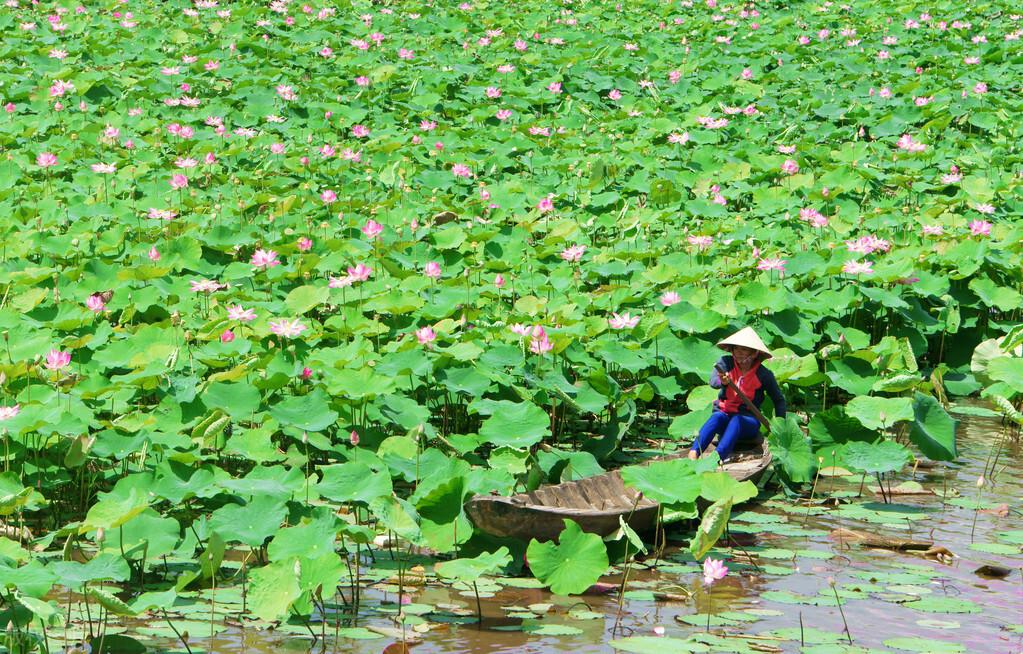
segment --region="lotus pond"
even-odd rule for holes
[[[242,2],[147,0],[90,3],[8,0],[0,16],[0,420],[0,649],[15,653],[73,651],[85,639],[93,652],[303,650],[619,649],[625,651],[815,652],[1020,650],[1019,426],[1023,424],[1023,245],[1020,134],[1023,16],[1013,2],[788,3],[662,2]],[[717,393],[706,385],[719,339],[749,324],[767,341],[790,414],[771,419],[772,468],[756,487],[717,470],[715,460],[638,463],[689,443]],[[498,540],[473,527],[463,507],[473,494],[506,494],[622,468],[629,484],[663,505],[663,528],[648,536],[623,528],[604,540],[568,522],[558,542]]]

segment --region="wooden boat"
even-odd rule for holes
[[[632,528],[638,532],[652,531],[656,524],[658,504],[646,498],[636,501],[638,491],[624,485],[619,471],[611,471],[600,475],[543,487],[531,492],[506,497],[493,495],[476,495],[465,505],[468,515],[477,528],[499,537],[512,537],[524,540],[535,538],[539,541],[555,540],[563,529],[565,517],[575,521],[585,531],[605,536],[619,529],[619,517],[624,517]],[[721,467],[738,481],[756,481],[770,465],[772,457],[764,440],[745,450],[737,450],[730,461]],[[686,456],[686,451],[654,459],[665,460]]]

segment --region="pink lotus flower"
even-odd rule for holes
[[[288,320],[286,319],[278,319],[280,320],[270,321],[269,326],[271,332],[282,337],[289,338],[294,338],[303,332],[307,328],[297,319]]]
[[[60,370],[70,365],[71,355],[70,351],[63,351],[55,349],[51,349],[47,354],[46,358],[45,367],[51,370]]]
[[[972,220],[968,226],[972,235],[977,236],[986,236],[990,235],[992,225],[990,222],[982,220]]]
[[[372,268],[369,267],[359,262],[356,266],[347,268],[347,272],[350,278],[354,281],[364,281],[368,280],[372,273]]]
[[[312,249],[313,245],[313,241],[307,237],[301,237],[297,243],[297,249],[302,252],[307,252]]]
[[[257,249],[253,254],[250,261],[254,268],[270,268],[279,265],[281,263],[277,258],[277,253],[272,250]]]
[[[472,176],[472,171],[467,165],[463,164],[454,164],[452,167],[452,174],[457,177],[468,178]]]
[[[91,164],[91,170],[96,173],[101,174],[111,174],[116,172],[116,166],[113,164],[104,163]]]
[[[502,274],[497,274],[494,279],[494,284],[498,289],[502,288],[505,284],[505,279]]]
[[[705,586],[711,586],[717,581],[724,578],[728,574],[728,570],[723,561],[710,558],[704,560],[703,571],[703,582]]]
[[[279,85],[275,88],[278,95],[282,99],[286,101],[292,101],[297,99],[297,96],[291,86],[283,85]]]
[[[303,380],[307,380],[311,378],[313,374],[313,370],[310,367],[306,366],[301,370],[300,376]]]
[[[430,261],[424,267],[424,275],[429,278],[434,279],[440,278],[442,274],[441,267],[439,263]]]
[[[558,94],[562,93],[562,84],[559,82],[552,82],[547,86],[547,90],[554,94]]]
[[[60,80],[55,80],[49,89],[50,97],[61,97],[66,93],[75,89],[75,87],[73,83]]]
[[[85,303],[88,309],[96,313],[102,312],[106,307],[104,300],[99,294],[92,294],[87,299]]]
[[[538,334],[534,330],[534,334],[531,339],[529,348],[532,353],[542,355],[552,350],[554,346],[544,330],[541,327]]]
[[[549,196],[540,200],[537,206],[538,211],[542,214],[547,213],[554,210],[553,199]]]
[[[928,147],[925,144],[914,141],[911,135],[904,133],[897,143],[897,147],[908,152],[919,152],[924,150]]]
[[[508,118],[513,114],[512,110],[508,109],[500,109],[495,113],[496,118],[502,121],[506,120]]]
[[[974,209],[979,212],[985,214],[991,214],[995,212],[995,208],[992,204],[982,203],[974,206]]]
[[[250,322],[256,318],[256,313],[251,309],[246,309],[239,305],[236,305],[228,307],[228,317],[232,320],[237,320],[241,322]]]
[[[350,444],[354,447],[358,446],[360,441],[360,437],[357,431],[352,430],[349,435],[349,440]]]
[[[337,200],[337,194],[332,190],[327,189],[323,191],[320,196],[322,202],[329,205]]]
[[[677,292],[671,291],[667,291],[660,296],[660,303],[665,307],[669,307],[680,302],[681,298]]]
[[[676,133],[671,133],[668,137],[668,142],[675,144],[683,144],[687,143],[690,139],[688,132]]]
[[[187,177],[183,174],[178,173],[173,175],[169,181],[171,187],[176,190],[182,189],[188,187],[189,181]]]
[[[485,93],[486,97],[491,98],[497,98],[501,96],[501,92],[500,88],[491,86],[485,89]]]
[[[147,253],[148,258],[152,261],[159,261],[161,257],[160,253],[154,245]]]
[[[235,338],[235,334],[229,328],[221,333],[219,338],[222,343],[228,343],[232,342]]]
[[[436,339],[436,335],[434,331],[430,326],[426,326],[415,331],[416,337],[420,345],[428,345]]]
[[[348,275],[340,277],[331,276],[329,279],[328,288],[345,288],[353,285],[353,279]]]
[[[213,280],[203,279],[199,280],[190,280],[191,292],[203,292],[207,293],[214,292],[222,288],[223,285]]]
[[[17,416],[20,411],[20,405],[16,404],[12,406],[0,406],[0,421],[8,420]]]
[[[944,234],[944,228],[940,225],[924,225],[922,228],[923,235],[928,236],[940,236]]]
[[[789,175],[793,175],[799,172],[800,169],[797,162],[791,159],[786,159],[783,163],[781,167],[782,172]]]
[[[850,260],[843,265],[842,272],[848,274],[871,274],[874,272],[872,268],[872,263],[868,261],[864,261],[862,262]]]
[[[710,247],[713,243],[713,237],[706,235],[691,235],[687,237],[688,243],[698,247],[701,251]]]
[[[775,271],[784,272],[787,260],[776,258],[761,258],[757,265],[757,270],[764,271]]]
[[[352,133],[354,137],[359,138],[364,138],[370,136],[370,131],[365,125],[357,124],[352,127]]]
[[[381,234],[384,229],[382,225],[374,220],[369,219],[361,230],[364,235],[371,240],[375,239],[377,236]]]
[[[618,89],[612,89],[608,94],[608,98],[614,101],[621,99],[622,95]]]
[[[39,167],[44,168],[55,166],[58,162],[57,157],[53,154],[49,152],[42,152],[37,156],[36,163]]]
[[[512,332],[521,336],[528,336],[532,331],[530,327],[526,325],[519,323],[515,323],[509,326],[509,328]]]
[[[631,316],[628,312],[622,313],[624,314],[613,313],[611,318],[608,319],[609,326],[613,329],[630,329],[635,327],[640,320],[640,316]]]
[[[988,92],[988,87],[986,83],[982,82],[979,82],[973,86],[973,92],[976,94],[984,94]]]
[[[579,262],[586,250],[586,245],[575,245],[567,248],[561,252],[559,256],[564,260],[570,262]]]
[[[270,150],[272,154],[279,155],[284,154],[286,147],[283,143],[274,143],[270,145]]]

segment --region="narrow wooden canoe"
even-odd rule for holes
[[[626,518],[629,525],[638,532],[652,531],[656,523],[658,503],[645,498],[636,503],[637,491],[624,485],[619,471],[611,471],[600,475],[543,487],[531,492],[505,497],[493,495],[476,495],[465,505],[468,515],[477,528],[499,537],[511,537],[527,540],[534,538],[540,541],[556,539],[564,527],[565,517],[575,521],[585,531],[605,536],[619,529],[619,516]],[[748,450],[738,451],[722,468],[738,481],[756,481],[770,465],[772,458],[765,441]],[[686,456],[684,451],[656,459],[664,460]]]

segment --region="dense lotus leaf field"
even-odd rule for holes
[[[7,0],[0,11],[0,416],[4,461],[0,482],[0,591],[8,652],[52,651],[92,635],[96,651],[130,651],[149,635],[188,648],[174,621],[224,627],[193,607],[242,593],[234,622],[263,630],[281,622],[320,638],[365,638],[358,604],[372,583],[401,593],[415,578],[462,589],[474,620],[481,576],[517,574],[529,549],[527,581],[569,595],[663,547],[625,529],[607,544],[569,522],[560,543],[500,541],[475,530],[462,505],[473,494],[505,494],[602,472],[690,442],[718,392],[706,386],[719,339],[752,325],[775,353],[769,364],[789,401],[790,415],[771,424],[775,469],[765,495],[812,498],[821,472],[876,480],[887,503],[894,478],[907,464],[957,459],[955,398],[981,394],[1008,424],[1023,424],[1023,267],[1023,120],[1023,9],[1012,2],[487,2],[62,2]],[[625,476],[685,517],[698,519],[697,499],[715,501],[690,552],[703,560],[728,522],[731,505],[757,495],[756,487],[727,484],[712,463],[674,465],[669,475],[636,466]],[[145,620],[169,630],[117,635],[116,620]],[[629,652],[661,647],[641,639],[620,645]],[[394,570],[370,569],[369,557],[394,562]]]

